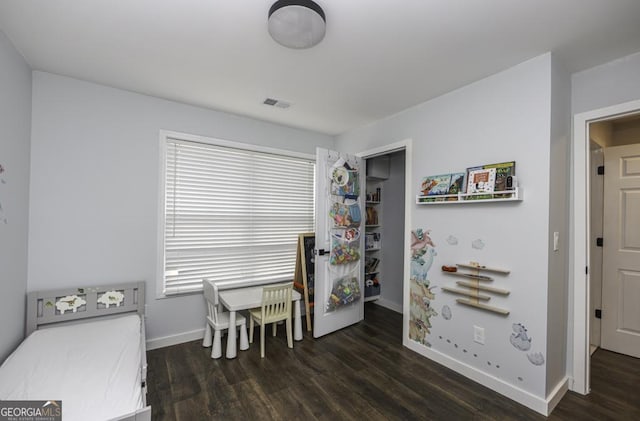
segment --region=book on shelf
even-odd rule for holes
[[[378,219],[378,213],[374,206],[367,206],[366,209],[366,225],[378,225],[379,220]]]
[[[481,168],[479,169],[469,169],[467,172],[467,187],[466,192],[467,194],[482,193],[493,193],[495,185],[496,172],[496,168]],[[468,196],[466,200],[473,200],[489,198],[493,196],[489,194],[490,195],[478,195]]]
[[[379,203],[381,200],[381,188],[379,187],[377,188],[376,188],[375,192],[371,191],[366,193],[366,201],[369,202]]]
[[[378,258],[371,257],[367,257],[365,260],[365,273],[372,273],[376,272],[380,261]]]
[[[422,195],[427,196],[442,195],[447,194],[450,186],[451,174],[443,174],[439,175],[424,177],[421,184],[421,189]]]
[[[456,195],[464,191],[464,181],[466,173],[464,172],[460,172],[458,173],[452,173],[451,175],[450,182],[447,194],[450,195]],[[448,197],[446,201],[457,201],[459,197]]]
[[[380,240],[381,238],[381,234],[379,233],[369,233],[365,234],[365,249],[369,250],[370,249],[376,249],[380,248],[381,244]]]
[[[482,166],[486,169],[495,168],[496,172],[494,186],[494,192],[504,191],[508,190],[507,187],[507,178],[510,176],[515,176],[516,162],[514,161],[500,163],[487,165]],[[494,195],[494,197],[509,197],[511,194],[504,194],[502,195]]]

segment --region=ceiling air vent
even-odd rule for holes
[[[273,106],[284,109],[289,108],[291,104],[288,102],[271,98],[266,98],[263,102],[263,104],[271,106]]]

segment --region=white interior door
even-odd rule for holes
[[[605,148],[604,255],[603,287],[602,300],[602,335],[601,346],[606,349],[640,358],[640,144]]]
[[[591,353],[601,344],[601,318],[596,318],[595,309],[602,309],[603,248],[596,246],[597,242],[597,238],[603,237],[604,186],[604,176],[598,174],[597,168],[604,165],[604,149],[591,140],[590,157],[590,224],[589,237],[590,251],[589,255],[590,289],[590,343],[592,347]]]
[[[364,316],[364,296],[363,273],[364,245],[364,199],[365,185],[364,160],[356,156],[317,148],[315,205],[316,209],[316,242],[314,313],[314,337],[319,337],[361,321]]]

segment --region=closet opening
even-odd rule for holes
[[[382,306],[402,315],[403,309],[405,251],[406,171],[406,149],[383,152],[369,157],[365,155],[366,171],[366,207],[365,230],[365,258],[364,262],[365,308],[364,316],[367,320],[368,309],[373,310],[375,305]]]

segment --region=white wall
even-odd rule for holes
[[[33,72],[33,108],[29,248],[29,267],[28,290],[139,280],[147,280],[147,335],[149,340],[194,331],[194,337],[204,326],[205,308],[201,294],[156,300],[157,226],[159,160],[159,130],[164,129],[314,154],[316,146],[333,148],[333,137],[285,127],[248,118],[181,104],[46,73]]]
[[[570,75],[555,57],[552,61],[551,76],[551,131],[550,135],[549,226],[549,241],[548,248],[549,268],[548,277],[547,350],[546,354],[547,382],[547,395],[561,382],[565,381],[567,374],[567,327],[569,298],[568,297],[568,265],[570,237],[569,210],[570,170],[571,118],[571,82]],[[554,232],[559,233],[558,250],[554,250],[553,238]]]
[[[0,318],[2,325],[0,336],[0,362],[4,359],[23,338],[25,325],[25,295],[27,287],[27,249],[29,202],[29,168],[31,109],[31,70],[20,54],[16,51],[4,33],[0,31],[0,125],[2,132],[0,139],[0,165],[4,170],[0,175],[0,286],[2,290],[2,305],[0,305]]]
[[[405,185],[405,151],[400,151],[389,155],[389,178],[383,182],[384,196],[382,202],[383,215],[382,238],[382,271],[381,304],[402,313],[403,299],[403,284],[404,258],[403,254],[397,251],[404,249]]]
[[[428,276],[436,294],[431,306],[439,313],[444,305],[448,305],[454,315],[449,321],[439,315],[431,318],[430,349],[420,345],[412,345],[412,349],[434,358],[508,395],[531,399],[538,405],[546,396],[546,368],[529,363],[526,353],[516,349],[509,343],[513,323],[524,323],[532,340],[531,352],[540,352],[547,358],[547,323],[550,168],[551,98],[551,55],[546,54],[365,127],[337,136],[337,149],[354,152],[366,150],[409,138],[413,139],[412,174],[408,181],[416,194],[423,176],[466,170],[469,166],[517,160],[517,174],[525,193],[524,202],[516,203],[425,206],[413,205],[412,214],[413,228],[429,229],[438,252]],[[476,261],[487,266],[511,269],[509,277],[496,276],[495,286],[510,289],[509,297],[494,296],[490,304],[510,310],[508,318],[455,304],[456,296],[443,292],[437,287],[455,284],[455,279],[442,273],[439,266]],[[486,345],[473,343],[473,325],[485,327]],[[472,248],[471,243],[480,238],[486,246],[480,250]],[[457,245],[448,244],[448,236],[457,238]]]
[[[572,75],[572,113],[576,114],[626,102],[639,99],[640,93],[640,52],[576,73]]]

